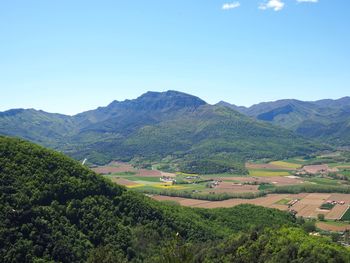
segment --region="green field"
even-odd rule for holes
[[[132,176],[136,174],[136,172],[126,171],[128,172],[123,172],[115,173],[112,175],[125,176]]]
[[[326,210],[330,210],[336,205],[329,203],[325,203],[321,205],[320,208],[321,209]]]
[[[329,225],[336,226],[347,226],[348,224],[349,223],[345,223],[341,221],[337,221],[325,220],[327,221],[322,221],[325,223]]]
[[[259,186],[258,190],[262,191],[266,191],[271,190],[275,188],[275,185],[267,183],[265,184],[263,184],[259,185]]]
[[[121,177],[127,179],[131,181],[140,181],[151,182],[160,183],[160,179],[156,177],[136,176],[128,176],[124,177]]]
[[[338,180],[326,178],[314,177],[316,178],[306,178],[305,181],[308,182],[309,182],[322,185],[340,185],[340,182]]]
[[[329,163],[328,165],[331,167],[342,167],[340,166],[350,167],[350,162],[338,162],[334,163]]]
[[[346,221],[350,221],[350,209],[348,209],[345,213],[341,219],[341,220]]]
[[[340,174],[346,176],[349,180],[350,178],[350,170],[344,170],[340,172]]]
[[[291,169],[297,169],[301,167],[301,165],[299,164],[287,161],[273,161],[275,162],[271,162],[269,163],[280,167]]]
[[[275,203],[278,204],[283,205],[287,205],[291,200],[292,199],[282,199],[277,202]]]
[[[302,165],[303,165],[308,161],[306,160],[302,157],[296,157],[294,158],[289,158],[283,161],[285,161],[291,163]]]
[[[350,162],[349,162],[346,157],[342,158],[338,156],[326,156],[328,157],[314,156],[316,157],[308,158],[304,159],[303,157],[289,158],[282,161],[285,162],[290,163],[298,165],[304,165],[323,164],[328,164],[330,168],[331,167],[346,166],[350,166]]]

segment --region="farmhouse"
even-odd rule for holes
[[[339,204],[340,205],[344,205],[345,203],[345,201],[341,201],[327,200],[325,203],[334,205]]]
[[[164,176],[160,178],[160,180],[161,182],[170,183],[174,184],[176,181],[174,178],[166,176]]]
[[[213,180],[215,181],[210,182],[208,185],[209,188],[214,188],[218,186],[219,185],[219,181]]]
[[[189,180],[200,179],[200,176],[189,176],[185,177],[185,179]]]

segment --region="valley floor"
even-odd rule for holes
[[[227,208],[236,206],[242,204],[250,204],[278,209],[284,211],[295,211],[297,216],[300,217],[312,219],[317,219],[321,213],[324,216],[326,220],[317,222],[316,227],[322,230],[336,232],[342,232],[350,229],[350,225],[349,222],[339,221],[345,218],[345,214],[348,214],[350,210],[350,194],[331,194],[309,193],[302,193],[300,194],[270,194],[264,197],[252,199],[232,199],[220,201],[209,201],[194,199],[156,195],[150,196],[155,200],[163,202],[175,202],[183,206],[212,209],[213,208]],[[332,209],[328,210],[319,207],[328,200],[333,200],[339,202],[344,202],[344,204],[337,203]],[[294,205],[290,206],[287,203],[296,201]]]
[[[320,214],[325,215],[325,218],[331,220],[340,220],[348,209],[350,205],[350,194],[331,194],[309,193],[302,193],[300,194],[270,194],[266,196],[253,199],[231,199],[220,201],[209,201],[167,196],[154,195],[153,198],[159,201],[174,201],[184,206],[207,208],[218,208],[231,207],[242,204],[250,204],[279,209],[285,211],[292,210],[296,211],[298,216],[306,218],[316,218]],[[336,204],[331,210],[320,209],[320,206],[328,200],[344,201],[344,204]],[[297,201],[294,205],[290,206],[286,203],[293,200]]]
[[[339,154],[330,156],[319,156],[309,159],[297,158],[285,160],[265,162],[261,161],[249,162],[245,165],[250,175],[216,174],[207,175],[176,173],[168,173],[158,170],[155,164],[150,170],[144,169],[138,169],[127,163],[113,162],[105,166],[92,168],[96,172],[102,174],[107,178],[116,183],[146,194],[159,201],[175,202],[183,206],[203,208],[224,208],[236,206],[242,204],[251,204],[285,211],[289,211],[299,217],[311,219],[325,218],[318,224],[319,228],[326,230],[343,230],[350,229],[350,193],[350,166],[347,159],[339,161]]]

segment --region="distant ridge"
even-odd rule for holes
[[[103,164],[113,160],[131,161],[140,165],[160,164],[168,170],[196,173],[215,173],[224,172],[245,174],[246,170],[244,164],[246,160],[264,158],[279,159],[292,156],[309,154],[328,147],[303,138],[283,128],[277,128],[269,124],[258,121],[244,115],[226,105],[210,105],[198,97],[176,91],[148,92],[132,100],[114,101],[105,107],[101,107],[72,116],[48,113],[31,109],[15,111],[10,114],[4,112],[0,116],[0,134],[21,137],[64,152],[80,160],[87,158],[92,163]]]
[[[236,110],[255,119],[265,121],[281,127],[289,129],[301,135],[311,139],[318,139],[322,141],[326,141],[335,145],[339,145],[346,146],[350,145],[350,97],[344,97],[336,100],[328,99],[313,101],[302,101],[290,99],[259,103],[248,108],[232,105],[226,102],[220,102],[219,104]]]
[[[216,105],[226,107],[228,107],[241,113],[245,113],[246,112],[248,108],[243,106],[237,106],[224,101],[221,101],[216,104]]]

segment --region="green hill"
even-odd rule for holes
[[[32,110],[20,110],[0,113],[1,133],[7,135],[18,136],[64,152],[77,159],[87,158],[91,163],[104,164],[114,159],[145,164],[160,162],[167,164],[171,169],[188,172],[211,173],[229,172],[234,173],[245,173],[244,163],[247,159],[270,158],[280,159],[297,155],[309,154],[325,147],[304,139],[290,131],[268,124],[250,119],[244,115],[226,107],[210,105],[197,97],[174,91],[165,92],[149,92],[134,100],[128,100],[121,102],[115,101],[107,106],[73,116],[67,116]]]
[[[4,137],[0,137],[0,254],[1,262],[181,262],[225,262],[229,261],[250,262],[253,257],[258,262],[277,262],[281,258],[285,258],[287,262],[328,262],[333,259],[337,262],[350,262],[350,252],[324,238],[312,237],[297,227],[296,220],[290,215],[281,211],[248,205],[244,205],[229,209],[219,209],[209,210],[188,208],[157,202],[119,186],[112,184],[78,163],[63,155],[22,140]]]
[[[64,142],[64,137],[74,133],[76,126],[74,120],[69,116],[49,113],[32,109],[14,109],[0,113],[0,134],[19,137],[51,147],[55,147]]]

